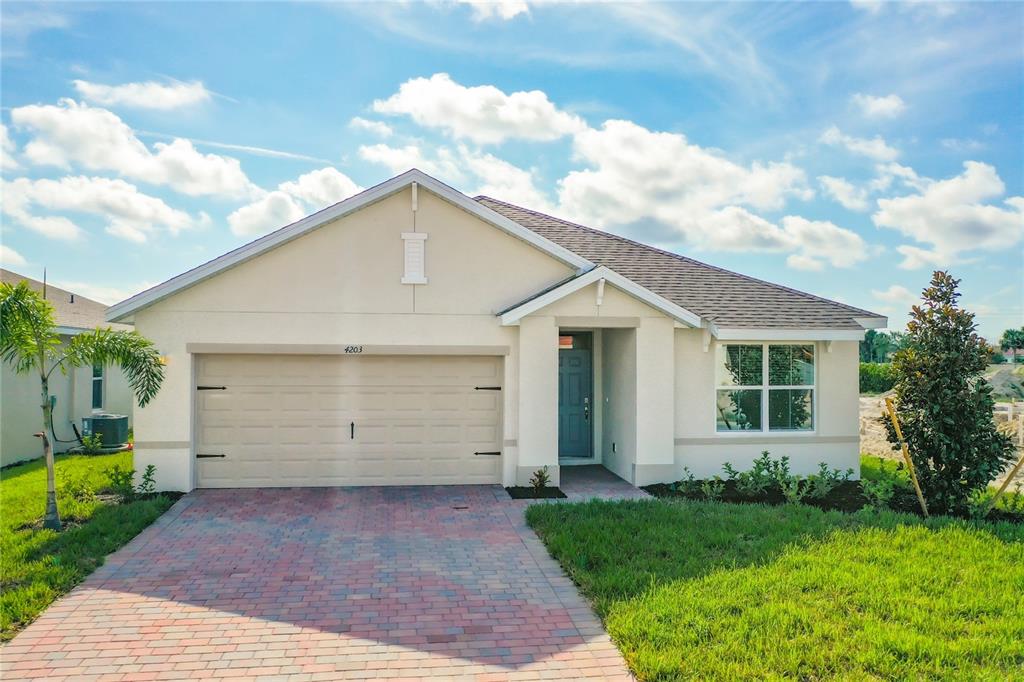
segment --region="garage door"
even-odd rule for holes
[[[497,357],[407,356],[368,356],[198,355],[197,396],[197,430],[198,486],[207,487],[474,484],[500,482],[501,392],[502,359]]]

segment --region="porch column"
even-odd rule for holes
[[[558,330],[553,317],[525,317],[519,323],[519,411],[517,485],[526,485],[533,472],[547,464],[553,485],[558,485]]]
[[[674,353],[674,322],[667,318],[644,318],[636,331],[636,450],[632,483],[638,486],[659,482],[674,480],[674,384],[675,380]]]

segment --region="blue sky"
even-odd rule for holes
[[[369,4],[188,3],[40,4],[9,2],[2,6],[3,265],[38,278],[46,265],[50,280],[111,303],[415,165],[469,194],[483,193],[661,246],[725,267],[887,314],[896,328],[936,266],[963,279],[964,303],[978,313],[983,335],[1024,323],[1024,81],[1024,5],[1013,3],[590,4],[510,1],[497,3],[444,2]]]

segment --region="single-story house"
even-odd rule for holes
[[[794,471],[809,473],[823,460],[838,468],[858,468],[858,343],[866,329],[886,326],[878,314],[728,271],[630,240],[486,197],[472,198],[417,170],[411,170],[110,307],[107,320],[127,322],[156,343],[166,359],[166,382],[156,399],[135,414],[136,467],[155,464],[160,488],[446,484],[525,484],[533,472],[546,465],[556,485],[562,466],[599,463],[636,486],[678,479],[685,466],[698,477],[719,473],[723,462],[745,467],[764,450],[789,457]]]
[[[59,453],[78,445],[72,424],[81,430],[81,419],[100,412],[128,415],[130,424],[134,402],[130,387],[119,368],[98,366],[77,368],[64,374],[58,371],[51,375],[49,386],[51,395],[56,399],[53,416],[53,433],[49,434],[55,452]],[[43,456],[42,442],[33,434],[42,431],[41,388],[38,372],[17,375],[8,363],[4,363],[0,375],[0,462],[3,466]],[[80,333],[100,327],[131,329],[130,325],[112,324],[105,321],[106,305],[52,285],[46,285],[45,296],[55,309],[55,319],[61,339],[65,341]],[[3,269],[0,273],[3,283],[17,284],[24,281],[33,289],[42,293],[45,287],[40,281]]]

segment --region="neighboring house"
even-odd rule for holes
[[[415,169],[267,235],[110,308],[107,319],[133,323],[167,358],[165,383],[155,400],[136,414],[136,467],[155,464],[161,488],[485,483],[524,484],[535,470],[546,465],[557,484],[560,466],[598,462],[635,485],[678,479],[684,466],[698,476],[716,475],[726,460],[741,469],[763,451],[789,456],[795,472],[809,473],[821,463],[858,470],[858,343],[866,328],[885,327],[883,316],[741,275],[486,197],[472,199]]]
[[[49,433],[55,452],[62,452],[78,444],[71,426],[73,422],[81,432],[81,418],[101,412],[132,415],[133,400],[130,388],[119,368],[87,367],[52,374],[49,382],[50,394],[56,398],[53,419],[55,435]],[[33,435],[42,430],[41,391],[38,371],[17,375],[8,363],[3,363],[0,383],[0,464],[6,465],[43,456],[42,442]],[[128,325],[107,323],[105,319],[106,305],[48,284],[45,289],[47,299],[55,308],[55,318],[62,340],[66,341],[76,334],[99,327],[121,329],[131,329]],[[44,283],[7,270],[0,270],[3,283],[16,284],[25,280],[33,290],[44,292]]]

